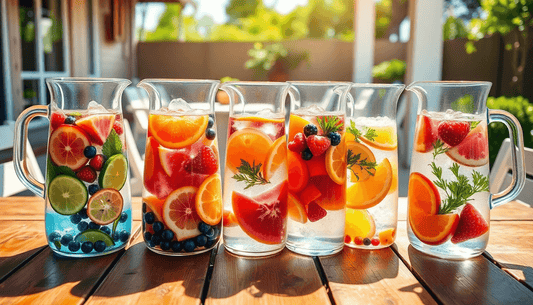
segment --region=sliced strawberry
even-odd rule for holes
[[[455,244],[463,242],[471,239],[476,238],[488,232],[489,226],[487,222],[475,207],[471,204],[467,203],[461,212],[460,217],[459,223],[451,240],[451,242]]]
[[[97,176],[96,172],[92,167],[88,166],[85,166],[79,170],[76,174],[76,176],[81,180],[90,183],[94,182],[96,180]]]
[[[104,155],[100,154],[98,154],[90,160],[89,164],[94,170],[99,171],[101,170],[106,160],[106,158]]]
[[[315,202],[313,200],[307,207],[307,216],[310,222],[315,222],[323,218],[327,215],[327,211],[321,207]]]
[[[307,148],[306,140],[304,135],[302,134],[304,133],[297,133],[294,137],[294,139],[288,143],[288,149],[295,152],[300,153]]]
[[[324,136],[312,135],[308,137],[307,138],[307,145],[311,151],[314,157],[315,156],[319,156],[323,154],[330,146],[331,144],[330,139]]]
[[[438,135],[442,141],[452,147],[460,144],[470,131],[470,124],[465,121],[442,121],[438,126]]]
[[[121,123],[119,121],[115,120],[115,122],[113,124],[113,128],[118,135],[122,135],[123,133],[123,127]]]
[[[418,119],[418,128],[416,132],[415,139],[415,143],[414,147],[416,151],[424,153],[429,152],[433,149],[433,145],[438,138],[437,127],[439,122],[428,117],[424,115],[420,115]]]
[[[186,171],[202,174],[212,175],[218,171],[218,161],[216,156],[212,149],[208,146],[204,146],[192,161],[185,166]]]

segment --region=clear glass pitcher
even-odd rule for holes
[[[146,145],[143,184],[143,232],[145,243],[150,250],[163,255],[184,256],[205,252],[215,247],[221,236],[222,201],[217,134],[214,112],[214,100],[220,81],[203,80],[145,79],[137,85],[146,90],[150,98],[150,109]]]
[[[364,84],[354,83],[351,88],[348,96],[346,134],[347,166],[346,214],[345,245],[356,248],[369,249],[378,249],[390,246],[395,241],[397,225],[398,203],[398,148],[396,118],[396,108],[399,97],[405,87],[404,85],[384,84]]]
[[[505,111],[487,109],[486,102],[491,85],[489,82],[415,82],[405,89],[415,94],[419,100],[408,193],[408,236],[411,244],[414,248],[431,255],[443,258],[464,259],[481,254],[487,246],[490,221],[490,209],[514,199],[520,192],[525,182],[522,129],[517,119]],[[511,187],[497,194],[490,194],[489,189],[489,157],[487,124],[492,122],[503,122],[509,129],[510,140],[513,145],[512,153],[513,165],[513,182]]]
[[[280,252],[285,246],[287,230],[287,200],[288,192],[285,123],[285,101],[289,84],[276,82],[231,82],[222,84],[221,89],[227,92],[230,100],[224,183],[224,247],[232,253],[244,256],[269,256]]]
[[[37,195],[45,198],[45,225],[48,242],[53,251],[64,256],[77,257],[87,257],[103,255],[114,252],[125,247],[131,234],[131,200],[126,142],[124,133],[121,100],[122,93],[131,81],[122,79],[76,78],[55,78],[46,80],[52,102],[47,106],[32,106],[21,113],[16,122],[15,128],[14,159],[16,173],[24,185]],[[28,173],[25,158],[28,122],[36,116],[47,117],[50,122],[45,184],[38,182]]]

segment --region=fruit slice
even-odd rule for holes
[[[88,195],[87,189],[83,183],[79,179],[65,175],[58,175],[50,183],[48,187],[48,197],[51,207],[58,213],[64,215],[71,215],[76,213],[83,209],[87,201]]]
[[[200,186],[196,195],[195,204],[196,210],[201,220],[210,225],[216,225],[221,222],[222,214],[222,200],[221,181],[220,176],[217,172],[207,178]]]
[[[115,244],[112,237],[105,233],[99,230],[93,229],[89,229],[79,234],[73,239],[76,241],[80,243],[87,242],[92,242],[93,244],[97,241],[104,241],[107,247],[111,247],[115,245]]]
[[[241,159],[247,162],[252,166],[255,161],[255,165],[262,164],[264,165],[264,161],[273,143],[269,136],[258,130],[250,128],[244,128],[232,134],[229,138],[227,143],[226,162],[227,167],[232,171],[237,173],[237,167],[241,166]]]
[[[393,172],[393,176],[391,186],[389,190],[388,194],[391,194],[395,192],[398,188],[398,163],[394,161],[389,160],[391,164],[391,167]]]
[[[288,214],[291,219],[300,223],[306,223],[308,219],[307,216],[306,210],[304,204],[301,203],[296,196],[289,192],[288,195]]]
[[[422,215],[435,215],[439,212],[441,199],[440,200],[440,195],[435,185],[427,177],[420,173],[416,172],[410,174],[408,189],[408,212],[409,218],[416,222],[416,218]]]
[[[287,155],[286,140],[285,136],[282,136],[275,141],[270,148],[265,159],[263,169],[263,174],[265,179],[270,180],[278,168],[282,167],[286,168],[287,159]]]
[[[112,156],[107,160],[102,169],[99,176],[99,184],[101,188],[112,188],[118,191],[120,191],[124,185],[127,179],[128,169],[128,164],[127,160],[125,156],[121,154],[117,154]]]
[[[238,222],[235,216],[231,211],[225,210],[224,209],[223,216],[223,226],[228,227],[233,227],[238,225]]]
[[[327,172],[332,181],[338,184],[344,185],[346,178],[346,148],[345,144],[342,139],[340,144],[336,146],[330,146],[326,153],[325,163]]]
[[[371,127],[369,128],[374,129],[377,135],[372,141],[364,137],[359,137],[363,142],[373,147],[377,148],[381,150],[395,150],[397,147],[397,134],[395,126],[381,126],[377,127]]]
[[[438,138],[437,131],[439,121],[434,120],[424,115],[419,115],[418,118],[416,134],[415,133],[414,149],[418,152],[426,153],[433,150],[433,145]]]
[[[319,198],[314,200],[316,203],[324,209],[329,211],[332,210],[337,210],[344,209],[346,205],[346,195],[345,184],[341,185],[334,182],[327,176],[318,176],[309,178],[309,183],[314,185],[320,191],[321,195]]]
[[[161,167],[168,176],[171,176],[176,173],[183,171],[184,166],[185,166],[187,161],[191,159],[189,151],[185,149],[181,149],[177,150],[164,148],[163,146],[159,146],[158,149],[159,158],[161,163]]]
[[[313,156],[310,160],[304,161],[307,166],[310,178],[311,177],[324,175],[328,175],[328,173],[326,169],[326,156],[327,155],[323,154],[319,156]]]
[[[153,136],[159,143],[165,147],[174,149],[186,147],[196,142],[205,132],[208,122],[208,115],[196,116],[182,116],[160,115],[151,114],[149,118],[149,134]]]
[[[479,124],[464,138],[460,144],[449,149],[446,153],[450,158],[462,165],[473,167],[481,166],[487,164],[489,160],[488,139],[486,124]]]
[[[121,215],[123,208],[123,198],[121,194],[117,190],[110,188],[106,188],[98,191],[92,195],[87,204],[87,214],[92,221],[97,224],[102,225],[106,225],[111,223]]]
[[[143,203],[147,205],[147,206],[155,215],[158,221],[165,223],[163,216],[163,209],[165,201],[165,200],[158,199],[157,197],[153,196],[146,196],[148,197],[143,197]]]
[[[382,245],[388,245],[392,244],[395,240],[396,234],[396,229],[392,228],[390,228],[379,233],[379,239]]]
[[[176,235],[178,241],[180,241],[201,235],[201,233],[198,229],[198,225],[201,221],[196,211],[195,202],[196,195],[198,188],[187,186],[178,189],[171,193],[166,200],[163,209],[163,216],[166,224]]]
[[[299,154],[291,151],[287,151],[288,176],[289,190],[294,193],[298,193],[305,188],[307,184],[309,179],[309,175],[307,167],[304,161]]]
[[[315,222],[323,218],[327,215],[327,211],[315,202],[311,202],[310,204],[306,206],[306,207],[307,216],[310,222]]]
[[[97,115],[90,115],[86,117],[81,118],[76,121],[76,125],[82,128],[86,132],[90,135],[94,143],[98,145],[103,145],[110,133],[113,128],[113,125],[115,121],[115,114],[99,114]]]
[[[360,182],[365,181],[374,175],[376,171],[376,168],[368,165],[376,162],[375,157],[371,150],[368,147],[361,143],[353,142],[346,142],[347,155],[355,161],[352,166],[348,168],[348,172],[350,172],[350,182]]]
[[[472,204],[467,203],[461,211],[459,223],[451,240],[454,244],[463,242],[471,239],[476,238],[488,232],[489,228],[489,224]]]
[[[174,189],[172,186],[170,177],[165,172],[162,167],[159,156],[158,149],[160,146],[154,137],[148,137],[146,145],[145,154],[144,175],[143,180],[146,190],[160,199],[165,199]]]
[[[450,239],[454,233],[459,223],[459,215],[455,214],[422,215],[422,214],[415,219],[410,218],[409,222],[413,232],[420,241],[430,245],[439,245],[444,243]]]
[[[309,182],[302,192],[299,194],[299,198],[301,203],[304,207],[306,206],[313,201],[321,197],[323,195],[322,194],[318,188],[313,184]]]
[[[284,182],[265,192],[253,198],[247,196],[234,191],[232,194],[232,204],[234,212],[240,226],[250,237],[259,242],[267,244],[279,244],[284,240],[286,231],[287,201],[287,197],[288,191],[287,182]]]
[[[58,128],[50,135],[49,146],[49,151],[50,157],[55,165],[60,166],[66,166],[76,171],[87,163],[88,159],[84,154],[85,147],[90,146],[90,141],[84,132],[78,127],[67,125],[63,125]]]
[[[303,132],[304,127],[311,122],[309,122],[309,121],[300,117],[296,115],[290,115],[289,128],[289,135],[288,140],[291,141],[293,140],[295,135],[300,132]]]
[[[380,203],[387,195],[392,184],[393,176],[392,168],[388,159],[386,158],[377,166],[375,175],[362,182],[355,183],[347,189],[347,207],[358,209],[368,209]]]
[[[346,219],[345,234],[351,237],[352,240],[357,237],[360,237],[361,239],[368,238],[372,238],[376,232],[376,228],[374,220],[371,214],[366,210],[346,208]]]

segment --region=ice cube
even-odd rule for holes
[[[173,111],[186,112],[191,110],[191,108],[188,103],[184,100],[180,98],[178,98],[170,101],[168,108],[169,111]]]
[[[263,109],[259,111],[255,114],[255,116],[265,118],[275,118],[279,117],[279,114],[277,114],[270,109]]]
[[[93,100],[89,102],[87,109],[89,113],[104,113],[109,112],[105,107]]]

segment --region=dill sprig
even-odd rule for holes
[[[323,116],[321,117],[317,117],[317,121],[324,135],[326,135],[331,132],[336,132],[343,129],[344,125],[342,121],[336,116]]]
[[[368,158],[361,159],[361,153],[357,154],[355,154],[350,150],[348,150],[347,155],[347,168],[351,170],[352,172],[357,178],[359,181],[359,175],[355,172],[353,167],[355,166],[359,167],[361,171],[366,171],[369,175],[374,176],[377,164],[376,162],[370,162],[366,159]]]
[[[436,142],[432,144],[434,149],[433,152],[433,159],[434,159],[439,155],[447,152],[449,148],[444,146],[444,142],[439,139],[438,138]]]
[[[351,125],[347,128],[347,131],[353,135],[354,135],[355,139],[356,142],[360,142],[358,137],[363,137],[373,142],[376,137],[377,137],[377,133],[375,129],[364,127],[364,132],[358,129],[353,121],[351,121]]]
[[[262,185],[271,183],[263,177],[261,169],[262,164],[255,165],[255,159],[251,165],[245,160],[241,158],[241,166],[237,167],[239,174],[235,174],[232,178],[238,181],[238,182],[243,181],[247,184],[245,190],[255,185]]]

